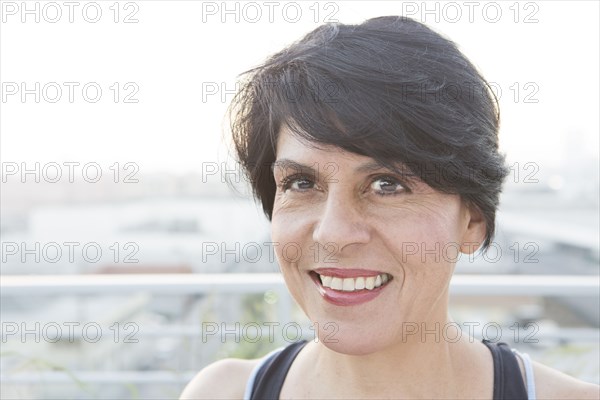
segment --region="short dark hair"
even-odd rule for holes
[[[270,166],[275,159],[277,135],[284,124],[296,134],[314,143],[334,145],[350,152],[370,157],[387,167],[397,170],[399,164],[406,166],[424,182],[436,190],[456,194],[481,212],[486,224],[486,233],[483,250],[490,245],[495,229],[495,215],[503,182],[508,172],[503,155],[498,152],[499,109],[497,100],[488,83],[454,43],[421,23],[405,17],[387,16],[370,19],[358,25],[331,23],[320,26],[298,41],[267,59],[265,63],[242,74],[246,78],[230,106],[231,129],[238,160],[248,177],[255,197],[260,201],[267,217],[271,220],[276,186]]]

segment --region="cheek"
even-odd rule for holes
[[[274,210],[271,225],[271,237],[273,244],[276,257],[282,273],[288,287],[296,298],[296,294],[292,290],[298,285],[294,285],[293,281],[300,278],[300,272],[297,265],[307,258],[307,247],[306,243],[309,226],[304,219],[292,213],[282,212]]]
[[[290,251],[290,257],[282,257],[281,262],[285,264],[294,259],[291,249],[295,247],[304,247],[312,238],[312,228],[315,222],[318,218],[315,208],[306,206],[300,207],[289,204],[282,200],[275,200],[271,222],[271,238],[276,243],[277,254],[281,256]]]
[[[393,217],[381,221],[379,232],[385,237],[389,248],[394,248],[393,252],[399,264],[404,266],[406,273],[424,274],[435,271],[439,268],[451,268],[459,256],[460,242],[460,219],[459,208],[451,202],[444,207],[440,207],[439,202],[436,207],[420,206],[397,214]],[[427,268],[423,268],[426,264]]]
[[[306,237],[308,231],[308,227],[305,219],[298,215],[286,212],[279,212],[274,210],[271,223],[271,238],[275,243],[276,254],[281,258],[280,262],[284,264],[296,259],[292,250],[301,246]]]
[[[410,238],[413,243],[417,244],[425,250],[429,249],[432,250],[456,240],[455,227],[457,222],[452,218],[447,218],[444,216],[427,214],[421,217],[408,227],[405,237]]]
[[[317,218],[314,211],[306,208],[296,209],[285,207],[278,208],[275,205],[271,222],[271,236],[277,261],[289,293],[303,311],[310,316],[310,301],[316,301],[309,293],[314,290],[314,283],[308,278],[308,274],[304,269],[313,264],[315,254],[313,250],[312,229]]]

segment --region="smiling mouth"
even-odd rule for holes
[[[318,274],[311,270],[311,275],[316,276],[322,286],[326,288],[330,288],[337,291],[350,292],[365,290],[370,291],[380,287],[386,284],[392,279],[391,275],[384,273],[379,274],[375,276],[371,276],[345,277],[346,278],[323,274]]]
[[[328,302],[338,306],[348,306],[357,305],[368,302],[376,298],[389,284],[393,279],[392,275],[385,273],[376,274],[372,270],[365,273],[361,271],[352,271],[337,269],[320,269],[317,271],[310,271],[309,275],[316,285],[320,295]]]

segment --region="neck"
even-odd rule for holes
[[[438,398],[453,393],[461,393],[461,387],[468,378],[464,378],[465,371],[471,368],[464,368],[477,357],[478,349],[470,337],[463,331],[458,338],[457,327],[448,315],[443,318],[432,318],[414,327],[417,332],[371,354],[357,356],[338,353],[331,350],[321,343],[311,343],[316,362],[313,371],[318,371],[324,382],[336,382],[331,388],[331,393],[338,397],[367,398],[371,396],[381,397],[387,395],[397,398]]]

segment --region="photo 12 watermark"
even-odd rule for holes
[[[415,341],[423,343],[430,342],[441,343],[439,342],[454,343],[459,341],[466,332],[469,338],[469,342],[473,343],[476,337],[480,337],[491,342],[498,342],[507,340],[511,340],[517,343],[538,343],[540,340],[534,337],[539,331],[539,326],[533,322],[522,324],[516,322],[509,326],[503,326],[496,322],[488,322],[482,325],[480,322],[472,321],[467,321],[460,324],[456,322],[451,322],[443,324],[437,322],[432,325],[424,322],[403,322],[401,333],[403,343],[411,341]]]
[[[115,343],[139,343],[139,339],[136,336],[140,329],[138,324],[134,322],[115,322],[109,326],[92,321],[88,322],[65,321],[59,322],[26,322],[2,321],[1,328],[2,343],[7,343],[14,340],[24,343],[39,343],[44,342],[49,343],[66,342],[73,343],[78,340],[89,343],[98,343],[102,338],[111,339]]]
[[[139,183],[138,173],[140,169],[138,164],[130,161],[124,162],[115,162],[108,164],[103,164],[93,161],[62,161],[40,162],[25,162],[7,161],[1,163],[1,175],[2,183],[14,182],[27,183],[38,183],[42,182],[49,183],[56,183],[63,182],[74,183],[78,182],[93,183],[97,183],[101,181],[106,181],[116,183]]]
[[[339,3],[331,1],[324,2],[320,1],[286,1],[282,2],[276,1],[202,1],[201,23],[246,23],[250,24],[263,23],[288,23],[295,24],[300,22],[329,23],[339,22],[337,18],[340,8]]]
[[[0,6],[1,18],[2,23],[45,23],[49,24],[66,23],[72,24],[80,22],[94,24],[104,21],[109,21],[113,23],[137,24],[139,20],[140,3],[128,1],[87,1],[83,2],[75,1],[64,1],[60,2],[52,1],[2,1]]]
[[[204,321],[201,326],[201,337],[202,343],[206,343],[210,340],[217,340],[223,343],[230,341],[237,343],[243,342],[256,343],[263,340],[268,340],[269,343],[273,343],[279,339],[289,343],[295,343],[307,339],[317,342],[321,341],[324,343],[337,343],[336,333],[339,331],[339,326],[333,322],[329,322],[325,323],[320,327],[317,321],[308,326],[304,326],[296,322],[253,322],[242,323],[238,322],[232,323]],[[320,340],[317,335],[319,331],[328,333]]]
[[[131,241],[123,243],[115,242],[108,244],[91,241],[84,242],[76,241],[69,241],[57,242],[53,241],[45,242],[36,241],[32,242],[3,241],[0,243],[1,251],[1,257],[2,263],[14,262],[27,263],[45,263],[54,264],[59,263],[63,264],[67,263],[72,264],[81,261],[94,264],[110,260],[111,262],[116,263],[134,264],[140,262],[136,257],[140,248],[138,243]]]
[[[414,19],[426,24],[443,22],[450,23],[474,23],[483,22],[491,24],[496,24],[502,22],[511,22],[517,24],[536,24],[540,22],[540,3],[531,1],[459,1],[397,1],[402,16]]]
[[[126,104],[132,104],[139,103],[138,95],[140,88],[136,82],[122,82],[100,83],[94,81],[82,82],[73,81],[65,82],[42,82],[38,81],[30,82],[23,82],[9,81],[1,83],[1,99],[2,103],[47,103],[51,104],[60,103],[87,103],[91,104],[108,102]]]

